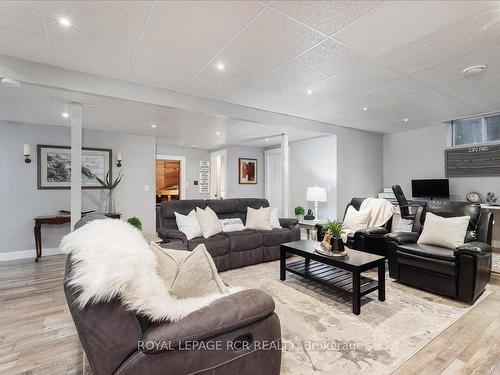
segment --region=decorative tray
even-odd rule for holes
[[[337,258],[341,258],[346,256],[347,255],[347,251],[345,250],[341,252],[328,252],[324,250],[321,246],[321,243],[318,242],[314,247],[315,251],[320,254],[328,257]]]

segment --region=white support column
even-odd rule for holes
[[[73,230],[76,223],[81,217],[81,170],[82,136],[82,104],[78,103],[69,103],[69,111],[71,123],[71,204],[70,208],[71,212],[71,230]]]
[[[290,213],[289,204],[289,148],[288,143],[289,143],[287,134],[281,134],[281,142],[282,174],[282,208],[284,217],[289,217]]]

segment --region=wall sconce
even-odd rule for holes
[[[30,145],[28,144],[24,144],[24,149],[23,154],[25,158],[25,163],[31,163],[30,154]]]
[[[117,167],[121,167],[122,166],[121,161],[122,163],[122,154],[123,153],[119,152],[117,154]]]

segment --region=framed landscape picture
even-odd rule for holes
[[[37,145],[37,167],[38,189],[70,189],[71,181],[71,149],[67,146]],[[102,188],[95,176],[103,180],[108,172],[112,174],[112,149],[86,148],[82,148],[82,166],[81,170],[82,188],[87,189],[97,189]]]
[[[257,159],[239,158],[239,184],[257,184]]]

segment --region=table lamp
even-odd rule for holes
[[[318,216],[318,203],[321,202],[327,202],[327,195],[326,188],[322,187],[314,186],[316,187],[308,187],[307,189],[306,196],[306,200],[309,201],[314,202],[314,205],[315,217],[314,221],[319,221]]]

